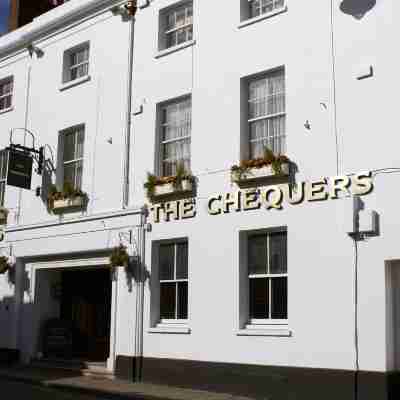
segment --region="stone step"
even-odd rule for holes
[[[113,373],[108,370],[107,367],[106,362],[94,362],[78,360],[47,359],[41,359],[32,361],[31,366],[42,369],[57,369],[76,372],[83,376],[87,376],[95,378],[100,378],[113,379],[114,377]]]

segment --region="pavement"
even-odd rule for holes
[[[82,395],[91,395],[96,397],[105,398],[112,400],[174,400],[255,400],[252,398],[232,395],[230,394],[209,392],[202,390],[194,390],[163,385],[158,385],[147,383],[137,383],[116,379],[83,376],[74,371],[21,366],[0,368],[0,380],[11,382],[18,382],[57,390]]]

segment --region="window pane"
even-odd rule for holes
[[[77,136],[77,145],[75,158],[83,158],[83,154],[84,136],[84,132],[83,128],[79,128],[79,129],[76,134]]]
[[[64,136],[63,157],[64,161],[68,161],[76,159],[75,158],[75,132],[69,132],[64,135]]]
[[[160,258],[159,263],[160,267],[159,270],[159,274],[160,280],[174,280],[174,244],[169,245],[164,245],[160,246],[160,255],[159,253]]]
[[[187,279],[188,277],[188,244],[186,243],[178,243],[177,246],[177,257],[176,274],[176,278],[179,279]]]
[[[75,187],[76,177],[76,163],[71,163],[64,165],[64,185],[68,183],[68,184],[73,186],[74,187]]]
[[[188,317],[188,282],[179,282],[177,283],[178,287],[178,299],[177,318],[180,319],[187,319]]]
[[[176,283],[160,283],[160,319],[175,319],[175,312],[176,290]]]
[[[281,278],[275,278],[271,279],[272,293],[272,311],[271,319],[287,319],[287,277]]]
[[[261,236],[254,236],[249,238],[248,245],[248,271],[249,275],[258,274],[267,274],[267,238],[266,234]]]
[[[281,274],[287,272],[287,236],[286,232],[280,232],[276,233],[270,234],[270,252],[269,250],[270,258],[270,274]]]
[[[268,278],[253,278],[249,280],[249,284],[250,288],[249,292],[250,314],[250,319],[264,319],[268,318],[268,314],[269,304],[268,306],[269,299]]]

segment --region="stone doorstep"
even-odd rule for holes
[[[106,378],[89,376],[82,376],[56,379],[46,375],[45,371],[30,371],[27,369],[23,370],[17,369],[0,370],[0,379],[6,379],[32,385],[46,387],[69,392],[84,394],[119,400],[215,400],[255,400],[252,398],[234,395],[173,387],[169,386],[144,383],[132,383],[116,379],[112,380]],[[262,400],[270,400],[272,399],[266,398]]]

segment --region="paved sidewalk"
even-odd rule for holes
[[[87,377],[78,375],[75,371],[56,369],[49,369],[30,367],[12,367],[10,368],[0,368],[0,379],[22,382],[62,390],[84,394],[88,394],[111,399],[129,400],[133,399],[138,400],[255,400],[248,397],[238,396],[227,394],[179,388],[161,385],[157,385],[144,383],[133,383],[117,379],[110,379],[94,377]]]

